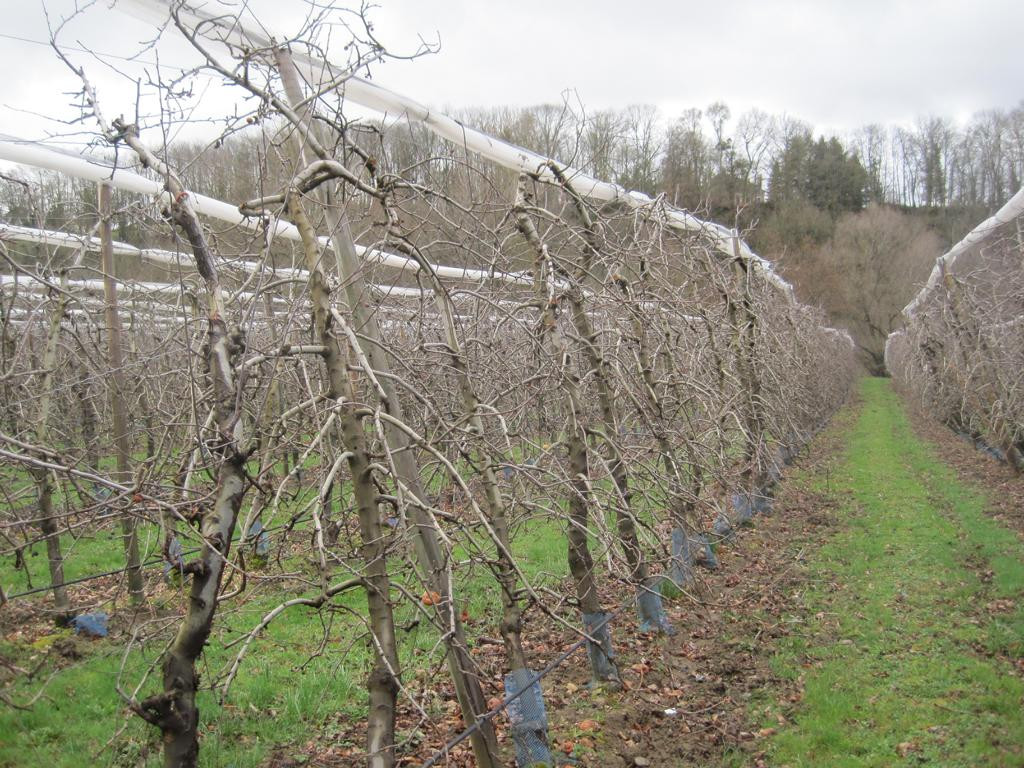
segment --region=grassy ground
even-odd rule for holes
[[[986,516],[984,495],[957,482],[951,470],[936,460],[929,447],[915,438],[898,399],[886,380],[868,379],[862,385],[862,409],[846,440],[846,451],[836,473],[813,480],[841,505],[841,530],[811,556],[812,587],[798,597],[802,605],[789,619],[797,630],[781,641],[772,664],[779,675],[794,681],[803,694],[797,706],[782,711],[768,690],[756,706],[769,706],[764,725],[778,729],[769,741],[764,764],[775,766],[1024,766],[1024,600],[1024,546],[1015,534]]]
[[[150,611],[139,618],[142,631],[153,639],[125,655],[123,651],[130,628],[126,611],[114,617],[111,638],[87,642],[40,619],[27,633],[7,615],[0,638],[0,657],[35,670],[30,682],[18,681],[6,692],[21,703],[44,687],[43,697],[27,712],[0,705],[0,766],[79,765],[84,754],[91,763],[123,767],[159,764],[158,732],[127,713],[114,688],[119,682],[129,693],[159,656],[184,604],[184,591],[159,585],[160,564],[149,570]],[[202,765],[243,767],[264,765],[273,756],[301,755],[303,745],[311,739],[345,740],[344,720],[360,722],[366,715],[364,683],[371,656],[364,637],[365,596],[359,590],[339,597],[323,615],[298,607],[283,613],[253,644],[225,702],[207,688],[200,692]],[[310,560],[300,548],[256,574],[280,579],[264,584],[255,579],[242,599],[219,610],[213,635],[200,664],[204,684],[220,679],[239,648],[230,647],[281,601],[300,594],[314,595]],[[564,523],[537,517],[520,524],[514,532],[513,551],[534,588],[560,587],[567,574]],[[413,684],[429,688],[431,675],[438,675],[438,633],[425,622],[417,622],[416,608],[396,594],[402,668]],[[61,536],[68,580],[116,568],[124,561],[119,529],[110,524],[106,529]],[[496,636],[501,603],[495,581],[480,567],[458,569],[456,591],[469,618],[466,629],[471,645],[479,635]],[[48,584],[45,546],[39,543],[25,549],[25,569],[14,569],[10,556],[0,563],[0,580],[9,594]],[[159,558],[159,529],[144,523],[138,528],[143,559]],[[414,574],[397,571],[392,582],[415,596],[423,590]],[[17,603],[28,617],[34,604],[42,612],[51,602],[45,590]],[[441,720],[450,710],[441,699],[425,703],[427,713]],[[308,501],[308,492],[267,524],[272,527]],[[308,520],[303,520],[289,534],[293,541],[308,540]],[[19,474],[13,478],[27,499],[34,494],[30,479]],[[156,688],[160,670],[154,670],[139,697]],[[305,575],[305,585],[281,573]],[[70,643],[70,655],[53,649]],[[493,549],[479,533],[482,549]],[[125,598],[121,592],[116,608],[124,608]],[[106,579],[114,591],[117,577]],[[455,557],[467,556],[459,546]]]
[[[200,693],[202,765],[244,768],[264,765],[272,754],[298,753],[310,738],[343,739],[335,724],[365,718],[364,681],[370,661],[360,620],[365,614],[365,596],[356,590],[335,600],[333,610],[321,615],[299,607],[283,613],[253,645],[225,703],[207,689]],[[42,665],[30,684],[19,684],[9,691],[17,701],[26,701],[55,670],[60,670],[46,683],[44,697],[28,712],[0,705],[0,766],[47,765],[56,767],[89,764],[119,766],[159,765],[158,732],[126,712],[114,690],[118,681],[130,691],[158,656],[184,600],[183,591],[150,585],[150,612],[142,616],[143,630],[154,638],[125,657],[123,650],[129,628],[120,621],[109,640],[71,639],[69,630],[44,629],[42,637],[19,637],[17,631],[0,638],[0,655],[27,668]],[[219,678],[238,650],[226,646],[254,627],[262,615],[288,597],[314,591],[286,579],[283,589],[279,582],[252,586],[241,604],[226,604],[218,615],[214,636],[204,653],[201,672],[204,682]],[[530,527],[537,535],[520,537],[513,546],[533,583],[541,587],[563,579],[566,572],[563,534],[556,523],[538,520]],[[471,620],[467,629],[471,641],[480,632],[491,634],[498,601],[493,580],[481,573],[464,573],[457,587]],[[425,623],[414,624],[414,611],[406,601],[396,611],[396,623],[410,627],[402,633],[401,664],[409,675],[436,660],[437,633]],[[113,531],[67,543],[69,576],[117,565],[121,558],[120,540]],[[27,558],[36,584],[45,584],[45,552],[39,546],[40,556]],[[308,571],[302,557],[289,557],[283,570]],[[438,719],[445,713],[440,701],[426,704]],[[22,573],[7,569],[0,574],[10,584]],[[57,643],[70,644],[71,654],[52,652]],[[418,595],[420,585],[410,576],[405,586]],[[151,692],[159,677],[158,669],[141,695]],[[30,599],[44,604],[49,598],[45,592]],[[152,632],[167,615],[166,629]]]
[[[702,763],[732,749],[728,765],[748,765],[760,758],[770,766],[1024,766],[1024,663],[1024,544],[986,515],[984,497],[960,484],[915,436],[886,381],[865,381],[858,413],[847,412],[834,431],[846,448],[832,471],[814,470],[784,482],[795,493],[810,483],[839,510],[827,542],[805,535],[798,546],[809,560],[810,586],[791,596],[780,586],[792,565],[781,515],[758,520],[738,541],[763,537],[756,553],[724,554],[719,612],[749,619],[759,612],[758,592],[774,592],[784,619],[742,625],[744,635],[730,638],[728,615],[715,624],[682,608],[675,625],[683,630],[665,644],[666,657],[676,665],[656,695],[646,658],[661,657],[648,641],[617,634],[624,672],[635,686],[581,714],[559,715],[556,704],[582,698],[577,674],[551,681],[548,692],[558,739],[574,739],[581,717],[600,719],[609,739],[594,742],[609,753],[584,764],[608,765],[613,751],[646,749],[642,729],[656,722],[659,741],[710,739],[719,732],[724,686],[738,676],[756,693],[747,711],[736,694],[737,724],[751,711],[764,731],[715,741]],[[367,653],[353,618],[365,613],[363,595],[353,592],[322,617],[298,609],[281,616],[255,644],[225,704],[209,692],[202,693],[202,762],[210,766],[258,766],[294,755],[299,765],[308,740],[336,743],[348,738],[344,723],[364,717]],[[0,765],[154,765],[159,761],[155,730],[125,712],[113,690],[122,664],[123,636],[109,641],[77,641],[73,650],[83,657],[62,666],[31,713],[0,706]],[[304,588],[288,582],[252,586],[243,603],[226,606],[203,662],[204,681],[214,680],[235,651],[224,645],[253,626],[267,609]],[[532,581],[549,584],[566,576],[564,536],[558,523],[534,520],[516,539],[517,553]],[[458,591],[467,597],[470,637],[494,633],[496,595],[489,579],[467,571]],[[402,634],[403,666],[411,676],[439,674],[426,663],[437,634],[420,625]],[[119,559],[119,538],[105,534],[77,542],[74,567],[85,572]],[[132,687],[160,652],[166,634],[156,633],[152,642],[127,658],[122,680]],[[759,655],[772,635],[774,674],[789,681],[781,688],[751,676],[741,657]],[[37,649],[6,636],[0,640],[0,654],[27,666],[45,658],[48,637]],[[677,721],[650,715],[654,695],[662,696],[657,707],[699,708],[705,721],[684,732]],[[148,619],[173,614],[181,596],[165,588],[158,595],[166,604]],[[45,555],[30,564],[37,584],[45,582]],[[432,718],[449,712],[448,702],[426,700]],[[32,686],[10,692],[22,701],[49,674],[47,667]],[[741,585],[749,585],[752,600],[734,603]],[[779,563],[766,565],[756,558],[770,549]],[[413,616],[404,603],[397,622],[406,625]],[[779,638],[769,627],[782,623],[789,630]],[[663,765],[690,765],[689,759],[674,757]],[[0,577],[12,585],[21,574],[5,572]],[[283,569],[307,567],[297,560]]]

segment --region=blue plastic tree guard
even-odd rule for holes
[[[548,725],[542,691],[539,682],[532,682],[535,675],[530,669],[520,668],[511,671],[504,679],[506,699],[510,699],[521,691],[520,695],[509,702],[507,709],[516,756],[516,765],[520,768],[549,767],[553,765],[552,757],[548,744]]]
[[[620,682],[618,671],[614,661],[615,655],[611,644],[610,623],[607,612],[597,612],[588,614],[583,614],[584,630],[591,639],[587,641],[587,650],[593,676],[593,683],[608,682]]]

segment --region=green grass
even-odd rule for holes
[[[272,752],[322,737],[337,741],[338,723],[365,718],[364,680],[369,670],[369,657],[359,620],[365,613],[365,596],[356,591],[334,600],[333,611],[321,616],[299,607],[282,614],[251,648],[225,704],[207,689],[200,693],[202,765],[210,766],[257,766],[266,763]],[[158,732],[127,712],[114,691],[122,661],[123,638],[106,641],[75,641],[84,658],[60,670],[46,686],[44,697],[27,713],[0,706],[0,767],[33,764],[57,767],[87,764],[127,766],[159,764]],[[268,609],[303,590],[287,580],[261,588],[254,583],[239,604],[229,603],[218,613],[213,636],[200,664],[206,686],[221,673],[237,651],[224,645],[248,631]],[[544,516],[520,522],[513,532],[513,551],[534,587],[557,587],[567,577],[565,523]],[[112,523],[99,530],[79,531],[61,536],[67,580],[114,569],[124,563],[120,528]],[[496,635],[500,601],[497,585],[482,566],[456,569],[456,593],[472,619],[466,630],[471,643],[478,634]],[[437,633],[423,622],[400,635],[401,661],[407,680],[421,673],[437,674]],[[130,691],[159,656],[173,621],[148,644],[129,653],[120,683]],[[44,659],[45,649],[11,637],[0,639],[0,654],[26,668]],[[44,545],[39,542],[24,552],[33,587],[45,586],[49,579]],[[659,491],[650,489],[638,481],[633,511],[645,522],[664,504]],[[20,592],[29,586],[26,572],[12,569],[13,557],[0,561],[0,580],[9,592]],[[138,526],[143,559],[159,557],[159,528],[147,523]],[[48,660],[31,684],[16,684],[6,692],[19,702],[34,694],[54,667]],[[280,524],[308,502],[315,491],[307,489],[294,499],[287,496],[277,516],[266,524]],[[23,503],[33,504],[34,490],[30,477],[20,472],[7,479],[17,483]],[[395,590],[397,626],[410,624],[415,611]],[[423,588],[397,565],[393,580],[417,596]],[[284,572],[310,571],[310,564],[299,554],[284,559]],[[609,477],[595,480],[595,491],[606,504],[614,491]],[[74,506],[75,494],[62,485],[55,494],[59,506]],[[180,608],[182,596],[163,594],[165,614]],[[431,493],[439,491],[443,481],[427,471],[425,481]],[[27,598],[43,607],[51,603],[48,590]],[[475,545],[486,553],[494,548],[478,530]],[[150,694],[158,687],[158,670],[138,696]],[[602,550],[595,537],[591,543],[600,568]],[[292,533],[293,541],[304,536],[305,520]],[[453,554],[464,560],[469,554],[461,543]],[[564,499],[553,507],[565,514]]]
[[[287,614],[270,628],[248,660],[225,708],[209,692],[201,694],[203,765],[261,766],[274,744],[286,743],[322,723],[328,715],[361,716],[362,696],[355,689],[359,675],[341,669],[337,655],[328,654],[304,666],[319,637],[307,614],[299,612]],[[87,764],[135,765],[144,749],[150,754],[148,764],[156,764],[158,753],[154,730],[133,716],[126,718],[113,690],[120,662],[119,649],[103,642],[89,643],[87,660],[61,672],[48,687],[46,703],[27,712],[0,712],[0,765],[73,765],[88,756]],[[144,670],[145,661],[155,658],[160,649],[154,643],[142,653],[131,654],[124,681],[131,686]],[[230,654],[215,642],[209,648],[203,667],[216,670]],[[223,622],[226,628],[242,629],[253,616],[236,615]],[[124,723],[127,727],[114,741],[112,753],[102,749]],[[347,660],[359,668],[362,656]],[[337,631],[331,639],[340,640]]]
[[[770,766],[887,766],[891,765],[996,766],[1024,764],[1024,687],[1010,665],[1024,653],[1024,616],[1020,606],[1024,585],[1024,545],[984,514],[984,498],[964,486],[913,437],[902,410],[885,382],[870,379],[863,386],[863,406],[838,471],[826,477],[806,478],[841,501],[845,508],[839,532],[812,554],[812,587],[803,593],[793,635],[783,641],[772,663],[779,675],[803,681],[803,699],[795,709],[783,709],[788,721],[768,743]],[[339,722],[364,717],[368,654],[354,618],[365,614],[364,595],[355,591],[335,601],[336,611],[319,616],[299,608],[283,614],[253,646],[225,705],[207,690],[200,695],[203,765],[244,767],[264,764],[274,750],[324,738],[336,741]],[[125,712],[114,691],[123,652],[120,641],[76,641],[85,658],[57,673],[31,712],[0,708],[0,766],[156,765],[160,761],[157,731]],[[203,679],[210,682],[234,654],[223,644],[249,629],[267,609],[301,590],[287,583],[251,588],[243,603],[225,605],[202,663]],[[526,573],[538,587],[565,578],[564,523],[535,518],[517,530],[513,547]],[[497,588],[480,567],[458,570],[457,592],[472,616],[468,634],[496,634]],[[123,555],[117,529],[66,541],[68,578],[117,567]],[[436,632],[422,624],[402,634],[402,665],[410,677],[436,663]],[[165,633],[128,657],[122,683],[131,689],[160,652]],[[0,653],[26,667],[43,652],[0,638]],[[776,726],[777,698],[768,688],[755,708],[769,726]],[[45,552],[28,559],[36,586],[46,584]],[[14,572],[5,559],[0,575],[5,587],[24,587],[24,573]],[[155,526],[142,528],[143,551],[155,551]],[[38,682],[7,690],[18,701],[38,690]],[[412,619],[412,607],[403,602],[395,615],[399,626]],[[993,612],[985,608],[1000,599],[1013,601],[1013,610]],[[285,563],[286,570],[308,567],[298,556]],[[638,498],[638,514],[658,499]],[[326,631],[325,652],[316,654]],[[607,478],[597,488],[606,495]]]
[[[101,530],[76,537],[65,534],[61,536],[65,580],[70,581],[115,569],[123,565],[124,552],[120,528],[112,525]],[[4,556],[0,575],[5,591],[9,594],[17,594],[32,588],[48,587],[50,580],[45,542],[38,541],[26,547],[23,553],[26,569],[13,569],[13,555]],[[138,526],[140,553],[144,560],[151,560],[159,555],[159,531],[157,526],[147,525]],[[49,591],[37,593],[41,599],[47,599]],[[34,535],[39,536],[38,531],[33,531]]]
[[[846,452],[836,472],[827,478],[829,494],[841,504],[840,530],[811,556],[812,587],[803,594],[800,613],[789,618],[797,630],[782,642],[772,664],[781,677],[803,681],[803,699],[768,744],[768,764],[775,766],[857,766],[934,765],[943,768],[1024,765],[1024,682],[1012,666],[1024,653],[1024,546],[1015,534],[986,516],[984,495],[963,485],[913,434],[900,404],[886,380],[870,379],[863,382],[860,414],[846,439]],[[767,690],[756,711],[766,714],[764,726],[777,726],[778,704]]]
[[[264,765],[273,751],[323,736],[337,742],[337,723],[365,718],[365,681],[371,658],[357,617],[365,616],[365,596],[358,590],[336,598],[332,611],[319,615],[301,607],[285,612],[254,643],[224,705],[208,690],[200,692],[202,765],[246,768]],[[0,706],[0,766],[43,765],[57,767],[87,764],[124,766],[159,765],[158,731],[126,712],[115,692],[124,640],[74,642],[85,658],[59,671],[47,685],[44,697],[28,712]],[[212,681],[237,652],[224,644],[248,631],[266,611],[294,594],[313,593],[286,581],[262,589],[252,585],[242,604],[226,604],[218,614],[213,637],[200,664],[204,682]],[[550,586],[567,575],[563,524],[547,519],[534,519],[520,529],[512,548],[533,586]],[[457,570],[456,592],[472,619],[466,631],[471,643],[478,634],[495,635],[500,603],[496,582],[481,568]],[[65,542],[68,577],[118,566],[123,556],[116,530]],[[400,656],[407,680],[421,672],[437,673],[437,631],[423,622],[401,633]],[[163,632],[147,645],[129,654],[121,683],[130,690],[159,656],[167,635]],[[44,657],[44,647],[0,638],[0,655],[28,668]],[[17,684],[6,692],[20,702],[35,692],[53,665],[46,663],[41,677],[30,684]],[[47,584],[45,548],[38,545],[39,556],[28,558],[36,586]],[[410,625],[416,610],[396,592],[396,625]],[[421,588],[411,574],[395,573],[392,580],[418,595]],[[5,563],[0,577],[9,585],[24,577]],[[286,572],[310,567],[297,555],[284,562]],[[181,594],[164,595],[165,611],[181,603]],[[428,713],[441,717],[441,700],[426,703]],[[158,683],[158,671],[139,696],[152,692]],[[29,599],[47,603],[49,595],[44,592]],[[146,535],[157,536],[156,526],[146,526]],[[326,632],[327,642],[318,653]]]

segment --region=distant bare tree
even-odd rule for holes
[[[881,374],[884,370],[884,346],[886,338],[896,325],[902,308],[912,296],[915,288],[927,275],[930,264],[942,249],[937,236],[928,230],[923,222],[882,206],[870,205],[864,212],[848,215],[838,221],[833,239],[821,250],[819,264],[823,274],[834,278],[834,292],[824,298],[834,320],[848,328],[854,336],[866,365],[872,373]]]

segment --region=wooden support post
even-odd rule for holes
[[[100,217],[101,267],[103,275],[105,320],[107,339],[108,367],[107,385],[109,389],[112,417],[113,441],[115,450],[116,468],[115,481],[125,485],[131,485],[131,448],[130,431],[125,394],[124,366],[122,348],[122,330],[118,309],[116,273],[113,257],[111,187],[108,183],[100,182],[98,186],[99,213]],[[129,513],[121,521],[127,568],[129,594],[133,604],[138,606],[146,602],[135,519]]]

